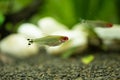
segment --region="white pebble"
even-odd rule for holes
[[[37,54],[38,50],[38,47],[34,44],[33,44],[29,46],[28,43],[27,39],[22,36],[23,35],[17,34],[12,34],[10,35],[5,38],[0,42],[0,46],[2,53],[14,56],[19,58],[23,58],[33,55]]]
[[[67,30],[67,27],[64,25],[56,21],[54,18],[50,17],[46,17],[46,18],[41,19],[38,21],[38,25],[43,32],[47,34],[49,34],[53,32],[58,31]]]
[[[39,38],[43,36],[42,32],[38,27],[33,24],[27,23],[25,23],[21,25],[18,29],[18,33],[22,34],[28,38]]]

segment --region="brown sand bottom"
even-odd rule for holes
[[[96,53],[91,54],[95,56],[95,58],[90,64],[86,65],[81,62],[81,58],[90,54],[78,55],[77,55],[67,59],[63,59],[59,57],[53,56],[47,55],[49,54],[43,53],[39,54],[39,56],[32,57],[29,59],[23,60],[19,60],[12,64],[6,64],[0,63],[0,80],[120,80],[120,53],[106,52],[102,53],[100,52],[96,52]]]

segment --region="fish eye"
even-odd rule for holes
[[[68,40],[68,37],[64,36],[66,37],[63,37],[63,40]]]
[[[67,38],[69,37],[65,36],[63,37],[62,37],[61,41],[67,41],[69,39]]]
[[[112,27],[114,25],[111,23],[107,23],[106,26],[108,27]]]

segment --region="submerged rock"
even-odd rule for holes
[[[34,44],[30,46],[28,45],[28,41],[27,40],[23,35],[17,34],[12,34],[3,39],[0,43],[0,48],[2,53],[16,57],[21,58],[29,57],[29,56],[37,54],[38,50],[38,47]]]

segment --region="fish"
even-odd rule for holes
[[[95,21],[91,20],[82,20],[81,22],[94,27],[98,27],[109,28],[113,27],[113,24],[109,22],[102,21],[98,20]]]
[[[57,46],[67,41],[68,41],[68,37],[67,36],[53,35],[49,35],[41,38],[31,39],[27,39],[28,41],[28,45],[31,45],[32,43],[36,43],[43,46],[45,45],[50,46]]]

